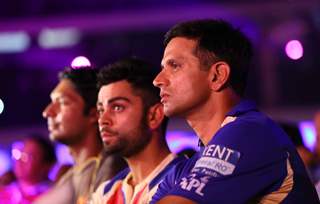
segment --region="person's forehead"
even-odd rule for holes
[[[112,99],[118,97],[124,97],[130,99],[134,99],[141,98],[136,94],[137,90],[135,90],[129,82],[125,80],[121,80],[107,85],[103,85],[100,89],[99,94],[99,101],[103,101]]]
[[[73,83],[70,80],[66,79],[62,79],[57,85],[51,93],[50,95],[52,99],[59,97],[64,97],[77,98],[81,97],[79,93],[76,90]]]
[[[27,153],[38,155],[39,153],[42,154],[42,148],[40,144],[33,140],[29,140],[29,139],[24,141],[24,145],[22,150]]]
[[[176,37],[171,40],[166,47],[164,53],[163,60],[169,60],[172,58],[178,59],[180,58],[182,59],[186,57],[187,56],[191,56],[196,57],[194,54],[196,49],[197,43],[195,40],[193,40],[185,38],[180,37]]]
[[[197,45],[197,41],[193,39],[189,39],[184,37],[174,37],[167,45],[165,51],[169,52],[170,51],[173,49],[177,49],[178,48],[184,50],[193,50],[195,49]]]

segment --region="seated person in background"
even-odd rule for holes
[[[316,159],[315,155],[305,146],[303,141],[302,136],[299,129],[296,124],[288,123],[283,123],[283,122],[279,124],[288,135],[290,139],[291,139],[297,150],[297,151],[301,158],[312,181],[315,183],[316,182],[314,177],[313,176],[312,171],[316,165],[317,162]]]
[[[163,107],[160,102],[159,89],[153,87],[152,81],[156,73],[152,71],[153,68],[143,61],[136,59],[127,59],[110,65],[99,72],[98,83],[100,88],[97,105],[99,116],[99,127],[106,151],[111,153],[116,152],[123,156],[128,164],[129,168],[121,172],[113,179],[109,182],[103,183],[93,195],[91,203],[96,204],[112,204],[131,203],[140,204],[149,202],[159,183],[168,170],[178,162],[183,159],[171,153],[166,142],[165,137],[167,119],[163,113]]]
[[[39,136],[29,136],[20,143],[16,143],[12,150],[13,166],[14,172],[16,177],[16,181],[1,189],[0,194],[0,203],[7,204],[27,204],[31,203],[40,195],[46,191],[51,187],[52,182],[49,180],[48,175],[52,167],[56,163],[56,158],[54,146],[48,141],[46,139]]]
[[[79,204],[86,203],[89,196],[98,186],[101,183],[111,178],[126,165],[122,158],[115,155],[108,154],[104,154],[103,147],[98,128],[98,117],[96,109],[96,105],[98,90],[96,86],[96,70],[88,67],[75,69],[67,68],[59,74],[59,82],[50,95],[51,101],[42,113],[47,120],[51,140],[65,144],[69,149],[75,164],[71,169],[64,174],[50,191],[36,200],[35,204],[47,204],[51,203],[56,204]]]

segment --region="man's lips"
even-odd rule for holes
[[[107,140],[116,136],[117,134],[113,131],[112,131],[107,128],[104,127],[100,128],[100,135],[103,141]]]
[[[170,94],[165,93],[161,93],[160,95],[161,99],[161,103],[163,103],[167,102],[169,95]]]
[[[53,131],[58,128],[58,124],[56,123],[48,123],[48,129],[49,131]]]
[[[116,135],[109,132],[103,131],[100,133],[101,136],[105,138],[110,137],[112,137]]]

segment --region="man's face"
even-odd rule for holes
[[[165,49],[163,58],[161,64],[162,70],[154,80],[154,85],[161,89],[161,101],[164,106],[164,111],[167,116],[175,116],[173,115],[185,116],[193,112],[198,110],[201,106],[205,104],[210,94],[209,78],[208,71],[200,70],[200,61],[195,55],[195,50],[197,43],[196,41],[180,37],[176,37],[170,41]]]
[[[143,107],[143,103],[141,97],[135,94],[130,84],[126,80],[122,80],[101,87],[98,96],[98,102],[97,107],[99,115],[99,129],[105,147],[105,151],[111,153],[118,153],[124,157],[128,158],[129,157],[137,154],[142,151],[149,142],[151,138],[146,120],[146,114]]]
[[[18,148],[13,149],[14,166],[14,170],[16,177],[20,180],[30,181],[34,182],[38,182],[45,177],[48,172],[47,171],[47,165],[45,161],[43,161],[43,151],[39,144],[35,142],[32,140],[27,140],[23,142],[23,145]]]
[[[50,95],[51,99],[51,103],[47,106],[43,112],[43,117],[47,118],[48,128],[50,135],[51,140],[60,142],[67,145],[71,145],[80,142],[86,133],[86,131],[91,124],[89,116],[84,116],[84,101],[82,97],[78,94],[73,85],[71,81],[67,79],[63,79],[55,88]]]

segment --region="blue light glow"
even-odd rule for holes
[[[74,162],[72,156],[70,154],[68,147],[66,145],[58,144],[56,146],[56,152],[58,163],[63,164],[73,164]]]
[[[10,169],[11,165],[11,162],[10,155],[7,153],[8,152],[0,149],[0,175],[1,175]]]
[[[316,140],[316,137],[314,123],[311,121],[303,121],[299,123],[299,128],[302,135],[302,138],[304,143],[306,147],[312,151],[314,148]]]
[[[29,48],[31,40],[29,35],[25,32],[21,31],[22,32],[8,32],[0,33],[0,53],[15,53],[22,52]]]
[[[189,132],[179,131],[168,131],[166,136],[169,147],[172,152],[177,153],[185,149],[191,148],[195,150],[198,150],[198,137],[195,135]]]
[[[57,48],[70,47],[76,45],[80,40],[80,32],[75,28],[56,28],[54,29],[46,28],[41,31],[39,35],[38,42],[41,47],[45,49],[50,49]]]

